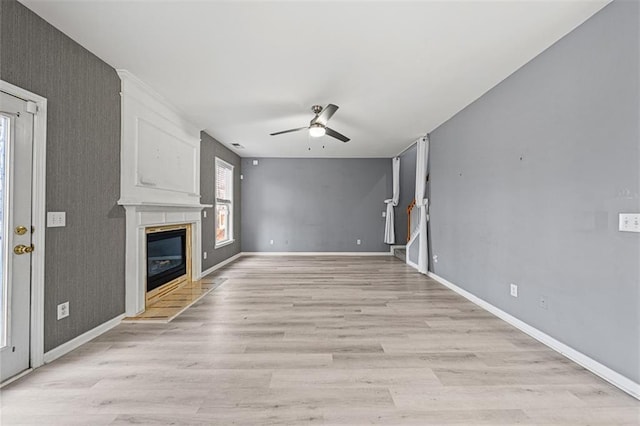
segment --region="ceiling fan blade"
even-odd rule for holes
[[[330,128],[326,127],[326,135],[333,137],[346,143],[347,142],[351,139],[347,137]]]
[[[302,127],[300,128],[293,129],[277,132],[269,134],[272,136],[283,134],[286,133],[294,132],[306,129],[309,127]]]
[[[339,107],[333,104],[328,104],[321,112],[320,114],[311,121],[311,124],[318,123],[322,124],[325,127],[328,121],[335,113],[338,109]]]

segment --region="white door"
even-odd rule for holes
[[[31,252],[34,248],[31,241],[32,227],[31,215],[32,197],[32,157],[33,135],[33,115],[27,112],[27,102],[0,91],[0,271],[2,282],[0,297],[0,383],[29,368],[30,364],[31,270]]]

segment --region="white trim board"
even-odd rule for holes
[[[640,400],[640,384],[626,377],[582,353],[548,335],[498,308],[478,297],[443,278],[431,272],[427,272],[427,276],[433,279],[477,305],[535,339],[617,387],[635,398]]]
[[[200,279],[244,256],[390,256],[392,252],[240,252],[233,256],[201,272],[201,273],[198,279]]]
[[[237,254],[227,259],[222,261],[211,267],[206,270],[202,271],[199,276],[198,279],[202,279],[202,278],[234,261],[241,257],[242,257],[243,253],[237,253]]]
[[[279,251],[257,251],[253,252],[247,251],[243,251],[228,258],[219,263],[217,263],[210,268],[201,272],[198,280],[221,268],[239,259],[243,256],[389,256],[393,253],[384,251],[380,252],[353,252],[349,251],[345,252],[319,252],[297,251],[293,252]]]
[[[35,368],[29,368],[21,372],[16,375],[9,378],[0,384],[0,389],[1,389],[6,386],[31,373],[34,369]]]
[[[45,353],[43,359],[45,363],[49,363],[59,358],[85,344],[120,324],[127,315],[124,313],[96,327],[69,341],[64,343]],[[199,279],[220,268],[236,260],[241,257],[244,253],[239,253],[225,260],[202,272],[202,273]],[[181,313],[193,304],[193,303],[186,308]],[[135,323],[142,323],[139,321],[135,321]]]
[[[389,251],[387,252],[242,252],[241,254],[244,256],[250,256],[248,255],[257,256],[391,256],[393,252]]]
[[[36,231],[32,236],[32,242],[36,250],[32,253],[31,280],[31,297],[30,360],[31,368],[36,368],[44,364],[44,306],[45,266],[46,190],[46,173],[47,99],[29,91],[1,80],[0,81],[0,90],[11,95],[18,97],[24,100],[34,102],[38,108],[34,116],[33,151],[32,219],[32,224]]]
[[[201,273],[198,279],[200,279],[244,256],[388,256],[392,255],[392,252],[240,252],[233,256],[201,272]]]
[[[44,362],[49,363],[57,359],[99,336],[120,324],[125,317],[125,314],[121,314],[114,318],[80,335],[75,338],[60,345],[44,354]]]

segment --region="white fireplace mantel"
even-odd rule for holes
[[[192,204],[171,204],[118,202],[126,209],[126,252],[125,281],[126,303],[125,307],[127,316],[134,316],[144,311],[145,307],[146,283],[146,228],[150,227],[183,224],[191,224],[192,239],[191,253],[201,253],[201,210],[212,205]],[[201,257],[193,254],[192,258],[191,269],[194,279],[199,279],[201,272]]]
[[[134,316],[144,311],[146,290],[146,235],[145,228],[166,225],[191,224],[192,258],[191,272],[194,279],[199,279],[201,272],[201,209],[213,206],[200,204],[200,129],[185,119],[184,115],[149,86],[125,70],[117,70],[121,81],[121,182],[119,203],[126,209],[126,252],[125,283],[126,316]]]

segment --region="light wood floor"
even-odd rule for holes
[[[22,424],[98,425],[103,424],[325,424],[512,425],[640,425],[640,403],[600,379],[392,257],[246,257],[215,274],[229,279],[169,324],[123,324],[64,357],[36,371],[2,390],[1,425]]]

